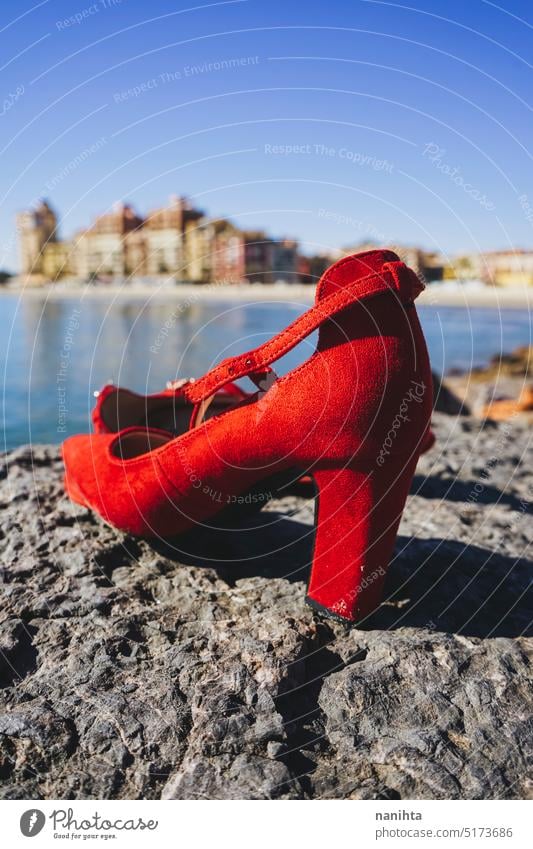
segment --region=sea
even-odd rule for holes
[[[59,443],[70,434],[90,431],[94,394],[107,380],[142,393],[159,391],[171,379],[200,376],[221,359],[255,347],[270,338],[309,306],[310,300],[270,297],[265,301],[211,297],[181,298],[173,292],[152,296],[85,294],[48,297],[45,293],[26,295],[3,292],[0,298],[0,353],[2,389],[3,451],[27,443]],[[418,311],[428,344],[433,369],[440,374],[485,365],[495,356],[531,342],[531,319],[527,309],[422,305]],[[276,372],[283,374],[311,355],[316,339],[311,337],[277,363]]]

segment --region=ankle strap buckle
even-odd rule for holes
[[[166,390],[172,390],[176,391],[186,386],[187,384],[194,383],[195,378],[179,378],[181,379],[169,380],[166,383]]]

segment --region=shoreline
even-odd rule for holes
[[[87,298],[144,300],[209,301],[217,300],[250,302],[273,301],[290,301],[313,303],[316,286],[308,284],[257,284],[243,285],[211,284],[154,285],[128,283],[123,285],[47,285],[39,287],[0,286],[0,295],[49,300],[69,298],[83,300]],[[424,307],[462,307],[466,308],[483,307],[502,309],[511,308],[533,308],[533,287],[507,288],[488,287],[484,289],[465,286],[435,283],[426,287],[417,300],[417,305]]]
[[[262,284],[254,285],[179,284],[170,286],[168,284],[154,285],[128,283],[124,285],[113,284],[97,286],[89,285],[83,286],[2,287],[0,294],[39,299],[54,300],[66,298],[76,298],[83,301],[85,298],[147,300],[174,300],[178,302],[214,301],[221,300],[249,302],[302,300],[311,303],[315,294],[315,286],[303,284],[279,285]]]
[[[453,287],[446,284],[432,284],[425,289],[417,299],[417,306],[452,307],[460,307],[469,308],[482,307],[502,309],[513,308],[525,308],[533,310],[533,287],[507,288],[490,287],[482,288],[472,288],[459,286]]]

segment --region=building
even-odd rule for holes
[[[242,235],[244,270],[243,277],[250,283],[268,283],[273,282],[272,278],[273,258],[273,244],[272,240],[268,238],[264,231],[244,231]]]
[[[483,254],[479,257],[480,261],[479,265],[480,275],[483,280],[490,285],[503,286],[533,286],[533,251],[515,249],[517,250],[494,251]]]
[[[61,241],[49,241],[46,245],[45,250],[41,252],[41,273],[46,280],[58,280],[71,273],[73,260],[70,243]]]
[[[171,196],[167,205],[152,211],[143,219],[130,204],[116,203],[110,211],[97,217],[91,226],[76,233],[72,241],[60,241],[57,236],[57,217],[47,201],[42,201],[35,209],[21,213],[17,218],[20,240],[22,272],[34,281],[55,280],[67,275],[86,280],[101,277],[122,277],[172,275],[178,281],[201,283],[243,283],[296,282],[299,278],[298,244],[290,239],[273,240],[262,231],[243,231],[227,219],[209,220],[184,197]]]
[[[240,283],[244,282],[245,267],[243,234],[233,223],[226,219],[218,219],[211,222],[210,239],[210,265],[211,281],[215,284],[225,283],[230,284]]]
[[[348,255],[356,252],[386,248],[397,254],[401,261],[413,269],[423,282],[430,282],[441,280],[445,277],[455,276],[450,266],[448,260],[439,253],[423,250],[419,247],[399,244],[384,245],[373,242],[363,242],[358,245],[343,249],[343,255]]]
[[[144,218],[128,204],[118,203],[109,211],[97,217],[90,227],[79,232],[70,243],[58,240],[56,215],[47,201],[40,202],[36,208],[17,216],[23,272],[35,280],[56,279],[68,275],[87,280],[101,276],[134,277],[168,275],[177,281],[220,284],[316,282],[331,263],[344,255],[382,247],[374,242],[363,242],[345,249],[308,257],[299,254],[297,241],[287,239],[273,239],[262,230],[242,230],[228,219],[209,219],[185,198],[172,195],[167,205],[153,210]],[[438,253],[425,251],[416,246],[392,245],[391,249],[426,281],[475,276],[495,285],[509,285],[533,281],[533,252],[511,251],[458,257],[452,262]]]
[[[481,254],[462,254],[453,258],[444,270],[444,279],[475,280],[483,279],[482,267],[483,263]]]
[[[152,211],[145,220],[128,204],[117,202],[109,212],[97,217],[91,227],[77,232],[71,242],[60,241],[57,236],[57,217],[47,201],[41,201],[35,209],[17,215],[17,223],[20,240],[21,272],[36,281],[41,279],[55,280],[67,275],[88,279],[100,276],[135,276],[173,274],[179,279],[200,280],[205,282],[206,272],[199,259],[206,253],[206,231],[204,225],[201,239],[196,237],[195,232],[205,220],[201,211],[194,209],[186,199],[171,196],[168,206]],[[186,245],[189,237],[192,245]]]
[[[72,248],[73,264],[76,275],[85,279],[100,275],[125,276],[133,272],[139,257],[138,234],[143,225],[143,219],[138,216],[130,205],[118,202],[109,213],[99,216],[91,227],[76,234]]]
[[[343,254],[348,255],[353,253],[378,249],[387,249],[392,251],[397,254],[401,261],[410,267],[420,276],[424,276],[425,264],[425,254],[420,248],[398,244],[388,244],[384,245],[369,241],[370,242],[362,242],[356,245],[343,249]]]
[[[177,281],[220,284],[295,282],[316,283],[329,265],[342,256],[383,247],[375,242],[362,242],[338,251],[308,257],[300,256],[297,242],[290,239],[273,239],[262,230],[242,230],[228,219],[209,219],[186,198],[171,195],[167,205],[153,210],[143,219],[130,204],[116,203],[109,212],[97,217],[89,228],[79,231],[71,242],[58,239],[58,218],[47,200],[42,200],[33,208],[17,215],[22,273],[36,283],[72,276],[85,280],[102,276],[132,277],[170,275]],[[416,246],[390,245],[391,249],[426,282],[447,279],[479,279],[492,286],[533,285],[533,251],[512,250],[460,255],[451,260],[439,253],[425,251]]]
[[[295,240],[287,239],[271,242],[271,277],[270,282],[281,282],[289,284],[291,283],[300,282],[298,263],[299,259],[298,244]]]
[[[430,252],[424,251],[422,254],[422,264],[419,273],[423,281],[429,283],[443,280],[449,278],[453,272],[449,261],[446,256],[438,252]]]
[[[196,220],[187,220],[185,224],[184,245],[184,278],[194,283],[207,284],[212,280],[212,262],[211,247],[213,235],[213,228],[212,223],[202,216]]]
[[[36,276],[45,275],[45,256],[47,252],[57,258],[56,246],[58,242],[57,237],[57,216],[47,201],[42,199],[35,209],[26,211],[17,215],[17,226],[19,237],[21,272],[26,275]],[[54,280],[61,273],[61,266],[51,258],[46,262],[47,270],[52,272],[49,277]]]
[[[188,225],[196,225],[203,217],[203,213],[192,208],[191,204],[184,198],[179,198],[174,195],[169,200],[169,205],[151,212],[147,217],[144,223],[143,231],[146,247],[146,263],[145,274],[152,276],[160,274],[174,273],[182,279],[191,279],[186,256],[185,241],[187,233],[192,233],[192,229]]]
[[[310,256],[299,256],[297,266],[299,282],[311,285],[317,284],[324,273],[334,260],[330,255],[321,254]]]

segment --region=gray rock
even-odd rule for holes
[[[531,560],[531,449],[527,424],[485,425],[471,418],[434,415],[438,445],[420,461],[400,531],[382,608],[362,628],[349,630],[336,623],[319,619],[303,602],[313,535],[313,500],[288,493],[239,526],[208,530],[162,544],[123,536],[63,496],[61,463],[56,447],[22,448],[5,455],[0,493],[3,604],[0,613],[0,772],[3,798],[307,799],[312,798],[522,798],[531,795],[527,759],[531,752]]]

